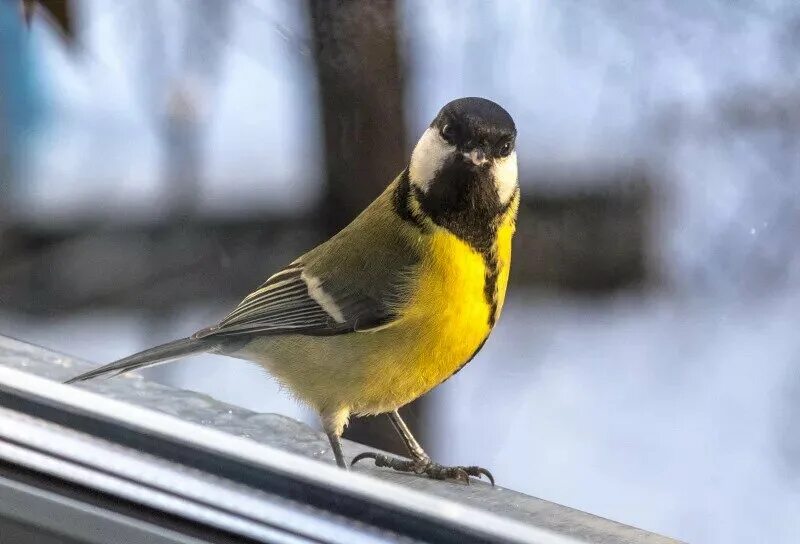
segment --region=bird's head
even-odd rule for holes
[[[483,98],[469,97],[455,100],[444,106],[423,134],[412,152],[408,171],[409,179],[423,208],[428,212],[467,211],[464,207],[488,207],[485,212],[504,209],[517,191],[517,159],[515,149],[516,129],[513,119],[500,105]]]

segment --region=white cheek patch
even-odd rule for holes
[[[430,184],[447,159],[455,152],[456,148],[445,141],[435,128],[428,128],[423,134],[412,152],[409,168],[409,175],[411,183],[420,188],[423,192],[427,191]]]
[[[507,157],[495,159],[492,168],[493,177],[501,204],[507,204],[513,195],[518,185],[518,176],[517,155],[515,151]]]

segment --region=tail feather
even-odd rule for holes
[[[191,337],[178,340],[148,349],[84,373],[69,379],[65,383],[69,384],[109,374],[116,375],[166,362],[196,353],[211,351],[216,347],[216,343],[207,339],[196,339]]]

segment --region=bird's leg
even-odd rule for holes
[[[414,460],[426,463],[430,463],[430,458],[417,441],[404,421],[396,410],[388,414],[388,415],[393,426],[402,439],[409,453]]]
[[[388,414],[393,425],[409,451],[411,459],[403,459],[373,452],[365,452],[358,455],[351,461],[351,466],[363,459],[373,459],[377,467],[388,467],[401,472],[412,472],[418,474],[424,474],[431,478],[440,480],[455,479],[469,483],[470,476],[479,478],[484,475],[488,478],[492,485],[494,485],[494,478],[488,470],[477,466],[444,466],[433,462],[414,437],[396,409]]]
[[[325,432],[328,438],[338,466],[343,469],[348,470],[348,466],[343,455],[341,443],[341,436],[343,431],[344,423],[347,418],[346,413],[343,418],[340,414],[323,414],[321,418]]]
[[[346,470],[349,468],[344,458],[342,451],[340,436],[332,432],[326,432],[328,438],[330,443],[338,466]]]

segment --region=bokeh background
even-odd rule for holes
[[[523,199],[507,310],[485,348],[470,366],[405,412],[429,450],[440,462],[488,465],[504,486],[692,542],[799,542],[800,534],[800,6],[795,1],[649,0],[640,2],[383,0],[372,2],[309,0],[74,0],[43,3],[26,23],[17,1],[0,0],[0,332],[101,363],[192,332],[215,321],[268,274],[344,225],[402,169],[414,141],[442,105],[457,96],[483,95],[504,105],[518,122]],[[146,371],[147,377],[263,412],[277,412],[317,423],[259,369],[225,358],[209,356]],[[350,437],[395,449],[387,422],[375,418],[352,426]]]

